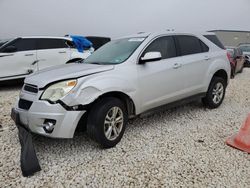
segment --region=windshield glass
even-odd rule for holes
[[[0,39],[0,46],[1,46],[11,40],[9,39]]]
[[[115,40],[110,42],[106,44],[96,51],[84,61],[84,63],[101,64],[118,64],[122,63],[128,59],[132,54],[146,38],[139,38],[128,38]]]
[[[247,46],[240,46],[239,48],[244,52],[250,52],[250,45],[245,45]]]

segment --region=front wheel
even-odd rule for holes
[[[212,109],[217,108],[220,106],[224,99],[226,88],[226,81],[222,78],[218,77],[214,77],[211,82],[209,86],[208,90],[205,97],[202,100],[203,104],[207,107]]]
[[[119,99],[115,98],[104,98],[99,101],[95,103],[90,112],[88,119],[87,128],[87,132],[90,137],[96,141],[102,146],[105,148],[109,148],[113,147],[118,143],[119,143],[124,133],[127,121],[127,111],[124,105]]]

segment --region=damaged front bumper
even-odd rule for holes
[[[37,100],[32,102],[31,108],[27,110],[20,108],[18,104],[12,110],[13,114],[19,114],[19,120],[21,124],[32,132],[40,135],[55,138],[73,138],[78,123],[82,116],[86,111],[84,110],[74,111],[66,110],[60,103],[54,104],[48,103],[50,102]],[[23,98],[19,100],[24,100]]]
[[[41,170],[41,168],[38,160],[36,154],[33,143],[32,139],[32,135],[29,129],[21,123],[19,115],[20,114],[13,109],[12,108],[11,116],[15,123],[18,129],[18,134],[21,147],[21,155],[20,159],[21,163],[21,167],[22,173],[24,177],[30,176],[37,172]]]

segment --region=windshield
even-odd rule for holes
[[[118,64],[122,63],[128,59],[132,54],[139,46],[144,40],[146,38],[140,38],[130,38],[120,39],[109,42],[96,51],[84,61],[84,63],[99,64]]]
[[[1,46],[11,40],[12,39],[0,39],[0,46]]]
[[[250,52],[250,45],[245,45],[247,46],[240,46],[239,48],[244,52]]]
[[[10,42],[14,40],[12,39],[0,39],[0,49],[1,49],[5,46]]]

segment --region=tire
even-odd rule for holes
[[[128,117],[126,108],[125,107],[123,103],[118,99],[109,97],[110,98],[104,98],[95,103],[91,109],[90,112],[88,119],[87,126],[87,132],[91,139],[95,140],[97,142],[104,148],[110,148],[116,146],[117,143],[119,143],[124,133],[126,126]],[[116,122],[114,117],[119,120]]]
[[[205,106],[211,109],[218,108],[221,104],[223,101],[225,96],[226,86],[226,82],[223,78],[219,77],[213,77],[210,84],[207,92],[206,95],[202,100],[202,101],[204,105]]]

